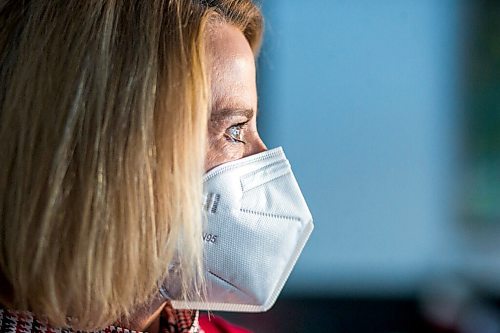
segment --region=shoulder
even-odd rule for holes
[[[41,320],[33,315],[33,313],[25,311],[17,311],[4,308],[0,305],[0,333],[60,333],[81,332],[68,328],[58,329],[50,326],[47,321]],[[164,310],[162,314],[162,321],[160,331],[162,333],[204,333],[198,326],[198,312],[187,310],[174,310],[170,304]],[[143,333],[141,332],[127,329],[119,326],[111,325],[93,333]]]

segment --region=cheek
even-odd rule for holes
[[[225,138],[218,135],[209,131],[208,144],[206,156],[205,161],[205,172],[210,170],[217,166],[243,157],[244,153],[243,145],[227,141]]]

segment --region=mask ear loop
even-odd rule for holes
[[[170,301],[171,299],[170,295],[169,295],[168,291],[164,286],[160,286],[159,291],[160,295],[166,300]]]

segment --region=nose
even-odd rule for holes
[[[245,148],[245,157],[248,156],[260,153],[264,151],[268,150],[266,146],[262,140],[257,132],[256,132],[252,140],[247,141]]]

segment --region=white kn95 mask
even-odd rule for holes
[[[217,311],[258,312],[266,311],[274,304],[301,252],[313,228],[312,217],[283,151],[280,147],[223,164],[211,170],[204,176],[205,216],[203,236],[204,248],[204,265],[206,277],[206,294],[201,302],[184,301],[177,299],[174,286],[167,284],[161,290],[167,294],[175,308],[186,308]]]

